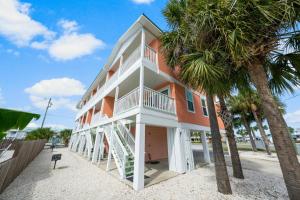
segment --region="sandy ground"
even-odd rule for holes
[[[189,173],[179,176],[149,187],[139,192],[135,192],[131,188],[89,162],[80,156],[65,149],[60,149],[53,153],[62,153],[62,160],[57,163],[57,170],[52,170],[53,164],[50,160],[52,153],[50,150],[44,150],[0,196],[0,200],[61,200],[93,200],[120,199],[124,200],[131,199],[156,199],[173,200],[178,199],[182,200],[189,199],[236,199],[288,199],[286,189],[281,176],[277,169],[279,166],[277,162],[265,160],[253,159],[249,158],[246,160],[242,159],[243,165],[248,165],[244,171],[245,176],[245,180],[239,180],[232,177],[232,169],[228,166],[233,195],[223,195],[217,192],[214,168],[212,165],[197,169]],[[273,172],[266,173],[259,169],[265,167]]]

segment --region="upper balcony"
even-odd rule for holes
[[[76,119],[77,119],[85,113],[99,101],[110,92],[117,86],[119,81],[123,80],[127,77],[136,69],[142,65],[141,61],[142,62],[151,68],[156,68],[157,66],[157,52],[149,46],[146,44],[143,48],[143,55],[141,51],[141,46],[139,46],[134,49],[126,56],[124,56],[125,58],[124,63],[122,60],[120,66],[116,68],[115,72],[106,81],[101,87],[99,87],[94,95],[92,95],[85,105],[84,104],[78,113],[77,112]]]
[[[142,106],[148,109],[154,110],[155,111],[162,112],[167,114],[176,115],[175,106],[175,100],[167,95],[147,87],[143,88]],[[114,109],[114,115],[122,114],[123,113],[135,108],[139,106],[140,96],[140,91],[141,91],[139,87],[138,87],[133,90],[116,101]]]

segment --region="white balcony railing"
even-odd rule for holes
[[[157,54],[156,56],[156,51],[154,49],[147,45],[145,45],[144,52],[144,58],[148,60],[152,63],[156,64],[157,60],[156,58]]]
[[[140,50],[141,48],[139,47],[137,48],[136,48],[124,62],[121,67],[120,70],[120,74],[122,74],[126,71],[134,64],[135,64],[136,61],[139,60],[140,56],[141,58],[141,50]]]
[[[166,95],[152,89],[145,87],[144,88],[144,96],[143,101],[144,99],[143,105],[146,107],[160,111],[172,114],[175,114],[175,103],[174,99]]]
[[[107,115],[100,114],[100,112],[98,112],[92,116],[92,119],[91,123],[92,125],[97,123],[108,119]]]
[[[140,87],[136,88],[116,101],[114,108],[114,114],[119,114],[127,111],[138,106],[139,104],[139,88]]]
[[[77,114],[77,118],[85,113],[89,109],[98,102],[95,101],[98,100],[98,96],[102,94],[105,90],[115,82],[118,80],[118,76],[123,74],[134,65],[136,61],[138,61],[141,57],[141,48],[139,47],[132,52],[124,62],[118,69],[106,82],[96,93],[95,95],[91,97],[87,103],[80,109],[81,111]],[[157,62],[157,53],[154,49],[147,45],[145,45],[144,48],[144,59],[145,59],[151,63],[156,64]]]
[[[174,99],[166,95],[159,92],[146,87],[144,87],[143,104],[143,106],[152,109],[170,114],[175,114],[175,103]],[[114,114],[119,114],[125,112],[138,106],[139,104],[139,87],[138,87],[127,94],[118,100],[116,101],[115,106]]]

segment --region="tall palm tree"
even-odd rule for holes
[[[239,126],[241,125],[239,124],[243,124],[249,137],[251,146],[252,146],[252,150],[256,152],[257,150],[257,148],[255,142],[255,134],[253,138],[251,127],[250,125],[252,120],[251,116],[249,114],[249,108],[244,102],[242,98],[239,98],[239,96],[232,96],[228,101],[229,107],[231,111],[235,116],[235,122],[236,127]],[[238,120],[238,124],[237,122]]]
[[[242,167],[240,159],[236,142],[234,132],[232,120],[232,115],[230,111],[228,109],[223,96],[219,96],[219,101],[221,109],[221,114],[225,115],[225,117],[221,117],[222,120],[225,127],[226,133],[228,139],[230,152],[231,152],[231,159],[233,171],[233,176],[237,178],[243,179],[244,177],[242,169]],[[231,119],[225,119],[226,116]]]
[[[170,37],[165,40],[173,39],[166,48],[172,49],[170,56],[173,58],[168,61],[178,64],[176,56],[180,56],[183,60],[182,54],[188,54],[194,58],[198,67],[193,66],[184,68],[182,73],[185,74],[193,69],[195,73],[205,70],[210,77],[215,76],[215,88],[224,72],[234,73],[237,69],[242,68],[248,73],[262,101],[263,110],[270,128],[289,196],[292,199],[297,199],[300,192],[300,165],[288,133],[288,128],[269,87],[267,70],[265,68],[265,63],[268,57],[272,56],[273,52],[280,47],[280,42],[284,41],[288,45],[295,49],[295,52],[276,57],[287,67],[299,75],[300,69],[299,49],[300,43],[299,32],[297,24],[300,18],[300,0],[294,0],[280,1],[276,0],[260,1],[253,1],[197,0],[170,0],[167,6],[168,11],[174,14],[166,17],[171,29]],[[208,80],[206,76],[202,81],[199,76],[188,77],[199,85],[205,85]]]
[[[227,78],[222,74],[221,67],[217,69],[210,67],[211,64],[216,65],[216,63],[205,64],[202,60],[196,59],[200,56],[196,53],[188,53],[188,51],[192,51],[195,47],[192,41],[185,36],[189,30],[184,28],[179,24],[185,19],[181,18],[187,10],[186,3],[183,1],[174,1],[169,2],[164,10],[164,14],[169,24],[174,30],[164,33],[162,37],[163,48],[168,64],[172,67],[178,66],[180,69],[180,77],[182,81],[197,90],[202,90],[206,93],[209,116],[210,126],[212,136],[213,152],[215,164],[215,168],[218,191],[225,194],[231,194],[232,192],[227,171],[222,145],[220,132],[214,103],[213,96],[219,94],[226,94],[229,90],[229,84],[222,84],[219,82],[218,86],[214,83],[213,79],[223,79]],[[195,72],[198,76],[190,76]],[[200,78],[205,84],[199,81]],[[205,56],[209,58],[209,54]],[[231,148],[234,150],[238,148]],[[234,168],[236,165],[233,165]]]

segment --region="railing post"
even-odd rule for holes
[[[118,100],[119,90],[119,86],[117,86],[116,89],[115,97],[114,110],[113,114],[115,114],[118,108],[117,102]]]

